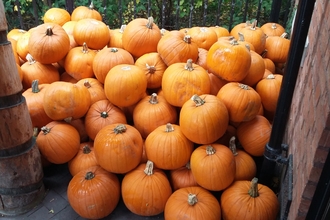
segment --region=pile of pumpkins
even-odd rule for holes
[[[29,30],[12,29],[7,35],[12,44],[17,66],[35,133],[36,141],[45,167],[49,164],[67,164],[72,177],[67,192],[70,205],[82,218],[99,219],[109,215],[116,207],[121,197],[129,211],[142,216],[152,216],[164,213],[164,219],[206,219],[210,220],[261,219],[275,219],[279,211],[279,202],[274,192],[266,186],[259,183],[256,177],[257,168],[254,158],[263,156],[265,146],[270,137],[272,118],[276,108],[285,63],[287,58],[290,42],[282,26],[274,23],[267,23],[258,28],[256,21],[238,24],[230,31],[220,26],[184,28],[180,30],[165,30],[158,27],[152,18],[137,18],[117,29],[109,28],[102,20],[102,16],[92,7],[79,6],[70,14],[61,8],[51,8],[44,15],[44,23]],[[214,192],[220,192],[221,198],[215,198]]]

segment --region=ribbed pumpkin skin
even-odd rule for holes
[[[287,60],[288,55],[290,46],[290,40],[285,38],[286,37],[278,36],[271,36],[267,38],[265,48],[267,50],[266,57],[270,59],[275,63],[285,63]]]
[[[104,92],[103,84],[96,79],[94,78],[85,78],[78,81],[77,84],[84,85],[88,90],[90,94],[91,98],[91,105],[100,100],[107,100],[107,99]]]
[[[213,144],[211,145],[204,145],[200,146],[194,150],[191,156],[190,162],[191,166],[191,170],[195,178],[197,183],[204,188],[213,191],[218,191],[223,190],[226,188],[234,181],[236,168],[235,160],[232,152],[227,146],[219,144]],[[212,154],[208,154],[207,150],[209,151],[210,146],[216,151]]]
[[[191,99],[185,102],[180,111],[179,124],[184,135],[190,140],[195,143],[202,144],[209,144],[214,142],[221,137],[225,133],[228,126],[229,120],[228,111],[225,105],[220,99],[213,95],[201,95],[198,100],[203,100],[205,103],[199,106]]]
[[[194,147],[192,142],[188,139],[185,136],[182,132],[179,125],[171,124],[163,125],[158,127],[149,134],[145,141],[145,146],[146,154],[148,159],[154,162],[155,166],[161,169],[170,170],[176,169],[181,167],[185,165],[189,160]]]
[[[247,76],[240,82],[242,83],[250,86],[253,87],[262,79],[265,71],[265,64],[264,60],[261,55],[253,51],[250,51],[251,57],[251,65],[248,71],[248,72]]]
[[[210,192],[199,186],[194,187],[187,187],[179,189],[172,194],[168,200],[166,204],[164,212],[164,216],[166,220],[176,220],[180,219],[199,220],[203,219],[212,220],[221,220],[221,212],[220,205],[218,201]],[[197,198],[197,202],[193,205],[188,204],[188,194],[195,194]]]
[[[55,23],[61,26],[65,23],[71,20],[71,17],[68,11],[64,9],[60,8],[59,8],[53,7],[55,8],[51,8],[46,11],[43,18],[44,23]]]
[[[188,162],[186,166],[181,167],[177,169],[171,170],[169,174],[169,178],[173,191],[177,190],[178,189],[187,187],[198,186],[198,185],[191,171],[190,164],[190,162]]]
[[[258,188],[259,196],[255,198],[251,197],[248,192],[251,186],[251,181],[243,181],[236,181],[229,187],[223,192],[220,199],[221,203],[222,216],[224,220],[240,220],[244,219],[265,220],[275,220],[277,216],[279,209],[279,204],[278,199],[272,190],[262,184],[258,184]]]
[[[92,140],[94,140],[98,132],[104,127],[111,124],[118,123],[126,124],[127,123],[125,115],[122,110],[107,100],[100,100],[91,105],[91,106],[86,114],[85,119],[85,128],[88,135]]]
[[[113,173],[119,173],[121,174],[126,173],[134,169],[140,163],[142,155],[143,145],[143,140],[140,134],[137,129],[132,126],[125,124],[120,124],[116,123],[114,124],[108,125],[102,128],[97,134],[94,141],[94,149],[97,160],[100,166],[106,170]],[[122,130],[123,125],[127,130]]]
[[[172,193],[172,189],[168,180],[165,173],[161,170],[153,167],[153,174],[147,175],[144,171],[147,165],[145,164],[140,164],[138,167],[125,175],[122,181],[122,186],[121,190],[124,203],[129,210],[134,213],[138,215],[145,216],[151,216],[159,214],[164,211],[166,202]]]
[[[80,137],[78,131],[71,125],[64,122],[57,121],[53,121],[44,126],[49,130],[43,131],[44,127],[40,129],[43,129],[39,133],[36,139],[36,143],[42,155],[50,162],[56,164],[62,164],[67,162],[71,160],[77,153],[79,149],[80,143]]]
[[[253,120],[245,122],[240,123],[240,124],[237,129],[237,137],[238,139],[245,151],[254,156],[262,156],[264,152],[266,144],[268,143],[270,137],[271,131],[271,125],[269,121],[263,116],[259,115],[257,115]]]
[[[72,21],[78,21],[82,19],[88,18],[92,18],[97,20],[102,21],[102,16],[99,12],[95,10],[93,5],[92,4],[88,7],[84,6],[79,6],[77,7],[72,11],[71,18]]]
[[[114,210],[118,203],[120,198],[120,184],[117,176],[113,174],[106,171],[99,166],[94,166],[87,169],[81,171],[74,176],[70,181],[68,186],[67,193],[69,203],[74,210],[83,218],[90,219],[101,219],[107,216]],[[94,175],[94,178],[90,179],[86,179],[87,173],[91,171]]]

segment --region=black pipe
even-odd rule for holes
[[[287,121],[288,118],[295,86],[300,67],[302,57],[311,19],[313,12],[315,0],[300,0],[298,6],[293,29],[288,57],[284,71],[283,78],[278,101],[273,121],[270,139],[265,149],[264,158],[260,173],[259,182],[269,186],[274,173],[276,162],[281,156],[282,152],[282,143],[285,132]]]
[[[282,0],[273,0],[272,2],[271,11],[270,18],[269,22],[273,22],[278,23],[281,7]]]

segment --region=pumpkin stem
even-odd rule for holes
[[[189,171],[191,168],[190,161],[188,161],[185,166]]]
[[[235,141],[236,139],[234,135],[232,138],[231,136],[229,143],[229,147],[235,157],[236,156],[238,155],[236,146]]]
[[[151,16],[149,17],[148,18],[148,22],[146,26],[148,29],[152,29],[153,23],[154,20],[152,16]]]
[[[146,62],[146,67],[148,70],[148,72],[152,74],[156,72],[156,70],[155,66],[149,66]]]
[[[72,123],[71,122],[73,118],[72,116],[68,117],[63,120],[68,123]]]
[[[189,44],[191,43],[191,36],[189,35],[185,35],[183,39],[184,41],[185,42]]]
[[[84,155],[85,154],[89,154],[91,151],[90,147],[86,144],[85,146],[84,144],[83,150]]]
[[[92,172],[90,171],[86,173],[85,178],[86,180],[90,180],[94,178],[95,176],[96,175]]]
[[[110,52],[114,52],[112,53],[118,52],[118,49],[113,47],[114,48],[110,48]]]
[[[89,6],[89,9],[92,10],[94,9],[94,5],[92,0]]]
[[[239,87],[242,89],[247,90],[249,90],[249,86],[241,83],[239,83]]]
[[[154,165],[152,161],[148,160],[146,164],[146,169],[145,167],[144,173],[149,176],[152,175],[153,175],[153,165]]]
[[[239,38],[238,41],[245,41],[245,39],[243,33],[239,32],[238,33]]]
[[[108,113],[106,111],[102,111],[104,112],[101,112],[100,116],[103,118],[107,118],[108,117]]]
[[[124,133],[127,129],[125,125],[124,124],[121,124],[117,125],[114,129],[114,133],[117,134]]]
[[[279,37],[283,38],[286,38],[287,40],[288,36],[288,33],[284,32],[286,33],[284,33]]]
[[[192,206],[196,204],[198,201],[196,194],[189,193],[188,196],[188,204]]]
[[[234,46],[237,45],[239,45],[238,41],[234,38],[235,39],[230,40],[230,44]]]
[[[162,36],[164,36],[167,30],[163,28],[162,27],[160,31]]]
[[[44,126],[40,128],[42,129],[41,130],[43,133],[45,135],[49,133],[50,133],[51,129],[51,128]]]
[[[33,130],[33,137],[37,137],[39,132],[39,131],[38,127],[34,127]]]
[[[89,52],[87,44],[84,42],[82,46],[82,52],[85,54]]]
[[[210,145],[209,144],[206,148],[206,154],[208,155],[212,155],[216,153],[216,150]]]
[[[200,97],[196,94],[192,96],[191,100],[195,102],[196,106],[196,107],[201,106],[206,102]]]
[[[53,34],[52,27],[50,26],[48,26],[46,30],[46,33],[44,33],[48,36],[52,36]]]
[[[194,70],[193,66],[193,62],[192,59],[188,59],[186,65],[185,64],[185,69],[189,71],[193,71]]]
[[[254,177],[251,182],[251,186],[248,192],[248,193],[251,197],[255,198],[259,196],[258,189],[258,178]]]
[[[35,59],[33,58],[31,54],[28,53],[26,57],[27,60],[30,65],[32,65],[32,64],[36,63]]]
[[[268,51],[266,48],[261,54],[262,58],[265,58]]]
[[[40,92],[39,85],[39,81],[37,80],[33,80],[32,83],[31,87],[32,93],[36,93]]]
[[[121,25],[121,27],[119,31],[121,33],[123,33],[126,27],[126,25]]]
[[[252,24],[251,25],[250,29],[252,30],[256,30],[257,24],[257,20],[254,20]]]
[[[277,27],[276,23],[272,23],[271,28],[273,29],[277,29]]]
[[[154,104],[158,104],[158,97],[156,93],[152,93],[149,100],[149,103]]]
[[[173,132],[174,130],[174,129],[171,123],[167,123],[166,126],[165,132]]]
[[[85,80],[83,85],[87,88],[91,88],[91,84],[90,83],[87,79]]]
[[[275,75],[274,74],[270,74],[265,78],[268,79],[275,79]]]

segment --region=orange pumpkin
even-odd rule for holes
[[[204,94],[200,96],[196,95],[192,96],[192,98],[185,102],[180,111],[179,124],[184,135],[190,140],[195,143],[202,144],[209,144],[214,142],[222,136],[226,131],[228,124],[229,120],[228,111],[224,103],[220,99],[213,95]]]
[[[47,115],[54,120],[62,120],[67,118],[71,118],[75,119],[83,117],[87,112],[90,106],[91,98],[88,90],[85,86],[77,84],[70,83],[68,82],[58,81],[50,84],[45,92],[43,102],[44,108]]]
[[[173,191],[175,191],[178,189],[187,187],[198,186],[198,185],[191,171],[190,162],[190,160],[186,165],[179,168],[178,169],[170,170],[169,177],[169,178]]]
[[[32,30],[29,39],[28,45],[28,49],[29,53],[33,56],[35,60],[45,64],[50,64],[55,63],[63,59],[66,55],[70,49],[70,40],[68,35],[65,31],[60,25],[52,23],[45,23],[38,26]]]
[[[202,27],[194,26],[187,31],[187,35],[190,35],[192,39],[192,41],[196,43],[199,48],[202,48],[207,50],[217,41],[218,37],[215,31],[214,30],[207,27]]]
[[[134,65],[126,64],[120,64],[113,67],[108,73],[105,79],[104,84],[104,88],[105,94],[109,101],[115,105],[122,107],[126,107],[135,104],[142,99],[146,91],[147,85],[147,79],[144,72],[140,67]]]
[[[122,181],[122,195],[123,201],[126,207],[133,213],[142,216],[152,216],[157,215],[163,212],[165,208],[165,204],[172,193],[172,190],[168,179],[163,171],[154,167],[153,162],[149,161],[145,164],[141,164],[135,169],[125,175]]]
[[[197,61],[198,57],[198,47],[196,43],[191,41],[191,36],[186,34],[181,31],[174,30],[169,32],[159,40],[159,42],[157,46],[157,51],[167,66],[170,66],[171,64],[183,62],[187,62],[188,59],[191,59],[194,64]]]
[[[285,34],[285,28],[281,25],[277,23],[272,22],[268,22],[264,24],[260,27],[267,36],[281,36],[284,32]]]
[[[216,96],[221,88],[227,83],[228,83],[227,81],[211,73],[209,73],[209,76],[211,85],[211,89],[210,93],[211,95],[215,95]]]
[[[77,83],[79,81],[77,80],[67,73],[65,72],[63,72],[60,76],[60,81],[73,83]]]
[[[120,183],[118,177],[115,175],[106,171],[99,166],[94,166],[87,169],[81,171],[74,176],[70,181],[68,185],[67,192],[68,200],[70,205],[76,213],[78,213],[82,218],[91,219],[101,219],[109,215],[116,207],[119,202],[120,196]]]
[[[180,126],[178,125],[167,123],[166,125],[162,125],[158,127],[149,134],[145,141],[145,147],[147,158],[153,162],[155,166],[161,169],[170,170],[177,169],[185,165],[189,160],[194,147],[192,142],[188,139],[185,136],[182,132]]]
[[[78,80],[80,80],[86,78],[90,78],[94,77],[93,66],[93,61],[96,55],[96,51],[92,50],[89,49],[86,43],[82,43],[84,44],[81,46],[75,47],[71,49],[70,50],[66,56],[64,62],[64,68],[66,72],[74,78]]]
[[[237,40],[219,40],[211,46],[208,52],[206,62],[209,72],[210,72],[222,78],[227,81],[234,81],[238,82],[244,79],[248,73],[251,63],[251,55],[248,49],[245,45],[238,44]]]
[[[253,156],[262,156],[265,150],[265,147],[269,140],[271,132],[271,125],[267,118],[261,115],[257,115],[255,118],[249,121],[244,122],[240,123],[238,127],[237,128],[237,137],[240,143],[246,152]]]
[[[97,166],[98,164],[95,156],[93,142],[89,141],[90,142],[85,142],[81,143],[79,149],[77,153],[68,163],[68,168],[71,175],[74,176],[82,170],[84,170],[94,166]]]
[[[287,33],[285,33],[280,36],[273,36],[267,37],[265,48],[267,50],[266,57],[270,59],[275,63],[285,63],[287,60],[288,55],[290,46],[290,40],[285,37],[287,37]]]
[[[207,68],[206,59],[207,56],[208,50],[202,48],[198,48],[198,58],[196,62],[196,64],[202,67],[206,70],[209,68]]]
[[[78,45],[82,45],[85,43],[87,44],[89,48],[97,50],[103,49],[109,42],[110,40],[110,35],[108,26],[103,22],[95,19],[90,18],[86,18],[78,21],[75,25],[73,32],[73,36]]]
[[[109,172],[122,174],[130,171],[137,167],[140,162],[142,154],[143,140],[140,134],[137,129],[130,125],[126,124],[113,123],[102,128],[97,134],[94,140],[94,148],[96,157],[99,165]]]
[[[256,53],[260,54],[265,50],[266,40],[267,36],[266,35],[261,28],[257,27],[257,20],[255,20],[252,24],[251,26],[243,28],[240,32],[244,35],[244,37],[245,41],[249,42],[254,46],[254,50]]]
[[[119,28],[113,29],[109,29],[110,33],[110,40],[108,46],[108,47],[123,48],[122,40],[122,36],[124,31],[126,27],[126,25],[121,25],[121,27]]]
[[[18,38],[16,44],[16,51],[19,57],[22,61],[23,62],[27,61],[26,57],[29,52],[28,46],[29,40],[31,33],[31,31],[27,31],[29,32],[25,32],[19,37]]]
[[[175,106],[180,107],[195,94],[199,95],[206,94],[210,93],[210,80],[207,71],[203,68],[193,63],[194,62],[190,59],[185,63],[176,63],[169,66],[165,71],[163,75],[162,82],[162,88],[163,94],[165,98],[171,105]]]
[[[72,20],[68,21],[62,25],[62,27],[66,32],[68,35],[73,35],[73,33],[74,27],[77,22],[78,21],[70,21]]]
[[[222,87],[218,92],[217,97],[224,103],[228,110],[229,116],[229,120],[235,122],[239,122],[252,120],[258,113],[260,109],[261,103],[261,99],[259,94],[251,87],[247,85],[235,82],[229,82]]]
[[[55,23],[61,26],[67,22],[71,20],[71,16],[69,12],[64,9],[55,7],[51,8],[49,8],[44,14],[43,19],[44,23]]]
[[[71,18],[72,21],[78,21],[82,19],[89,18],[95,19],[101,21],[102,21],[102,16],[98,11],[94,9],[94,5],[92,0],[90,4],[87,8],[87,6],[79,6],[77,7],[72,11]]]
[[[226,189],[234,181],[236,168],[235,160],[234,156],[231,151],[227,146],[219,144],[212,144],[210,145],[203,145],[196,148],[193,152],[191,156],[190,162],[191,166],[191,170],[195,178],[197,183],[204,188],[213,191],[218,191]]]
[[[137,58],[147,53],[157,52],[157,47],[158,43],[161,38],[161,33],[159,28],[154,22],[153,16],[147,19],[143,18],[136,18],[131,21],[126,25],[125,30],[122,37],[122,42],[123,48],[132,54],[136,58]]]
[[[178,115],[177,111],[175,107],[169,104],[163,96],[158,96],[155,92],[149,96],[147,96],[140,100],[136,105],[133,111],[133,121],[135,128],[139,131],[141,135],[144,139],[153,131],[158,127],[167,123],[176,123],[177,121]]]
[[[148,53],[143,55],[140,57],[135,61],[135,65],[139,67],[145,71],[145,75],[147,76],[147,88],[150,89],[160,88],[161,87],[162,79],[165,69],[166,70],[167,66],[156,51],[151,53]]]
[[[105,95],[103,84],[96,79],[94,78],[85,78],[78,81],[77,84],[84,85],[88,90],[90,94],[91,98],[91,105],[100,100],[105,100],[107,99]]]
[[[254,51],[251,50],[250,52],[251,56],[251,65],[248,71],[248,73],[246,77],[241,81],[240,82],[242,83],[250,86],[253,87],[262,79],[265,71],[265,64],[264,60],[261,55],[260,55]]]
[[[189,187],[179,189],[172,194],[169,198],[167,202],[165,207],[164,214],[165,219],[170,220],[184,219],[195,220],[205,219],[210,220],[217,220],[221,219],[221,212],[220,205],[217,199],[210,192],[199,186]]]
[[[221,208],[222,216],[224,220],[238,220],[245,219],[266,220],[275,220],[279,211],[280,205],[277,197],[273,191],[265,185],[258,184],[258,178],[253,178],[252,181],[248,181],[244,180],[240,181],[236,181],[222,193],[220,200],[221,204]]]
[[[267,52],[266,48],[265,51],[260,55],[263,57],[265,65],[265,68],[269,70],[271,73],[275,74],[276,69],[275,64],[272,60],[266,57]]]
[[[226,36],[230,36],[230,34],[227,28],[219,26],[210,26],[209,28],[214,31],[216,32],[218,38]]]
[[[246,22],[240,23],[235,25],[230,31],[230,35],[236,38],[237,39],[239,39],[239,35],[238,34],[243,28],[251,26],[251,21],[247,20]]]
[[[70,118],[63,120],[76,128],[80,136],[80,141],[81,143],[86,142],[90,140],[87,134],[85,127],[85,120],[83,116],[82,118],[72,119]]]
[[[77,153],[79,149],[80,141],[80,137],[78,131],[71,125],[67,123],[58,121],[53,121],[42,127],[36,139],[36,143],[42,155],[50,162],[56,164],[63,164],[71,160]]]
[[[7,36],[8,40],[13,39],[17,41],[19,38],[20,37],[25,33],[28,31],[22,29],[16,28],[14,28],[10,30],[7,34]]]
[[[122,110],[111,103],[106,99],[107,100],[100,100],[91,105],[85,117],[85,128],[88,135],[90,139],[94,140],[98,132],[104,127],[111,124],[116,123],[121,123],[125,124],[127,123],[126,118]]]
[[[134,59],[132,55],[127,51],[121,48],[111,48],[105,47],[96,54],[93,61],[93,71],[96,78],[103,84],[107,74],[114,66],[121,64],[128,64],[133,65],[134,63]]]
[[[245,41],[244,35],[240,32],[238,32],[238,37],[239,37],[237,41],[239,44],[244,45],[251,51],[255,51],[255,49],[252,43],[251,43],[247,41]]]

